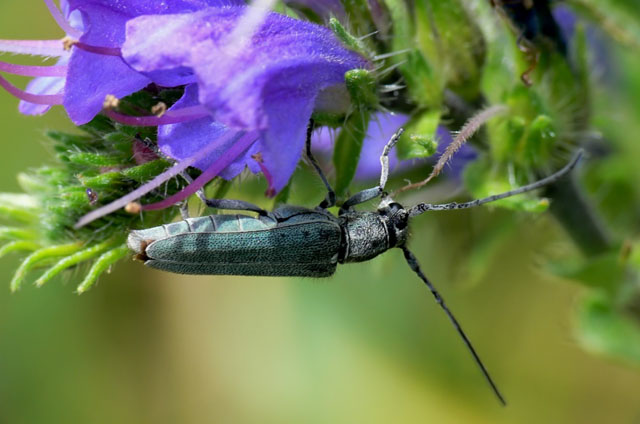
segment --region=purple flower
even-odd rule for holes
[[[181,192],[156,204],[144,206],[146,210],[167,207],[191,195],[215,176],[233,177],[247,166],[254,172],[260,170],[269,182],[269,194],[274,194],[286,185],[302,154],[307,126],[320,91],[344,84],[344,75],[348,70],[371,66],[358,54],[345,48],[328,28],[270,12],[244,6],[209,7],[189,14],[144,15],[126,22],[126,40],[122,46],[122,57],[132,69],[151,79],[185,83],[192,79],[195,83],[186,85],[184,97],[162,117],[129,117],[110,112],[109,117],[129,125],[158,125],[159,144],[162,151],[179,161],[176,166],[127,196],[81,220],[81,225],[138,198],[188,166],[198,166],[203,174]],[[339,98],[334,104],[345,104]]]
[[[169,157],[179,160],[184,160],[193,156],[195,152],[200,152],[211,144],[216,146],[210,153],[198,158],[193,166],[205,170],[224,156],[238,137],[223,138],[222,135],[229,134],[242,135],[241,132],[231,130],[222,124],[208,117],[204,117],[182,123],[159,126],[158,133],[158,143],[161,151]],[[261,171],[259,164],[253,157],[257,157],[259,144],[255,143],[239,157],[234,159],[232,163],[217,174],[226,179],[231,179],[236,176],[248,166],[250,170],[256,173]],[[186,87],[184,96],[171,109],[178,110],[199,105],[198,96],[198,88],[195,83]],[[254,132],[249,135],[253,140],[257,140],[258,134]]]
[[[209,125],[203,119],[197,127],[191,122],[176,124],[169,136],[163,127],[160,131],[160,142],[166,152],[179,161],[198,151],[202,143],[188,141],[195,135],[201,139],[215,140],[221,133],[219,123],[236,132],[254,133],[257,146],[253,146],[247,164],[257,161],[268,180],[272,192],[278,191],[286,185],[300,158],[304,143],[305,133],[318,93],[324,89],[344,83],[344,74],[348,70],[369,65],[360,55],[345,48],[327,28],[274,13],[268,13],[259,27],[245,40],[228,39],[249,8],[245,7],[217,7],[180,15],[142,16],[127,23],[127,38],[122,49],[123,57],[132,68],[147,75],[191,71],[197,79],[197,88],[185,93],[184,106],[193,107],[199,103],[211,116]],[[207,160],[198,159],[199,167],[203,170],[214,163],[215,156]],[[183,137],[175,137],[177,131]],[[191,128],[178,128],[185,125]]]
[[[0,53],[7,53],[22,54],[58,58],[57,64],[52,66],[31,66],[17,65],[6,62],[0,62],[0,72],[23,76],[36,77],[27,85],[27,91],[21,90],[9,83],[4,77],[0,76],[0,85],[8,92],[21,100],[20,111],[26,114],[44,114],[51,106],[62,103],[65,80],[70,53],[64,50],[62,40],[0,40]],[[68,6],[66,0],[60,0],[64,15],[58,10],[52,0],[45,0],[45,3],[63,31],[69,36],[81,34],[82,24],[77,13],[73,14],[69,13]]]
[[[167,2],[140,0],[68,0],[71,11],[81,11],[86,30],[79,39],[70,60],[67,77],[67,85],[64,98],[64,105],[71,119],[77,124],[86,123],[102,110],[105,97],[111,95],[120,98],[135,92],[154,82],[160,85],[169,87],[194,82],[193,75],[176,73],[173,78],[146,76],[132,70],[121,58],[119,49],[125,40],[125,25],[131,19],[142,15],[157,14],[167,14],[196,11],[211,6],[219,6],[231,4],[241,4],[241,0],[172,0]]]
[[[385,145],[395,132],[407,123],[409,119],[408,115],[400,114],[378,113],[373,116],[368,128],[363,143],[360,158],[356,172],[355,178],[359,180],[373,180],[379,177],[381,169],[379,159]],[[316,131],[313,136],[312,141],[313,150],[321,157],[330,157],[333,151],[335,139],[337,134],[336,130],[323,127]],[[412,161],[401,162],[397,157],[395,149],[390,152],[389,159],[389,165],[391,174],[400,169],[405,169],[416,162]]]
[[[22,100],[20,111],[27,114],[42,114],[54,105],[63,104],[70,118],[77,124],[83,124],[89,121],[102,110],[106,95],[122,97],[138,91],[152,82],[164,83],[168,81],[156,81],[133,70],[121,59],[119,48],[124,41],[126,22],[131,18],[145,14],[157,14],[193,11],[207,7],[241,3],[241,0],[174,0],[167,2],[132,0],[61,0],[61,11],[57,9],[52,0],[45,0],[46,5],[59,25],[72,40],[66,47],[73,46],[69,52],[65,50],[63,40],[0,40],[0,51],[15,53],[47,56],[59,58],[57,65],[45,67],[39,66],[20,66],[0,62],[0,71],[20,75],[37,77],[28,86],[26,91],[18,90],[0,76],[0,84],[9,92]],[[175,79],[164,85],[172,86],[194,81],[193,77],[183,76],[180,80]]]
[[[611,50],[599,28],[582,19],[569,7],[565,5],[559,4],[553,8],[553,16],[559,27],[564,38],[569,45],[573,44],[576,33],[576,28],[579,23],[586,26],[586,37],[590,51],[592,62],[590,65],[598,68],[596,73],[604,80],[610,80],[614,78],[615,70],[615,64],[611,57]]]

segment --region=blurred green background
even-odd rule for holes
[[[334,277],[326,280],[272,279],[229,277],[184,277],[153,271],[129,260],[101,278],[99,286],[83,296],[74,295],[75,277],[72,273],[37,290],[29,285],[13,296],[7,286],[19,258],[2,258],[0,266],[0,370],[0,423],[203,423],[385,423],[389,422],[504,423],[640,423],[640,369],[588,354],[577,345],[572,334],[572,312],[584,289],[543,272],[542,265],[550,252],[574,249],[551,217],[485,209],[424,215],[413,221],[411,247],[460,320],[510,404],[507,408],[500,407],[450,324],[416,276],[406,266],[399,251],[392,251],[368,263],[340,267]],[[17,114],[17,101],[6,94],[0,96],[3,149],[0,192],[18,191],[15,174],[51,161],[44,133],[47,129],[70,129],[65,114],[59,107],[40,119]],[[54,38],[61,34],[40,2],[5,1],[0,4],[0,38]],[[638,60],[629,54],[620,60],[635,79],[626,100],[636,99],[629,116],[608,117],[606,108],[597,109],[595,122],[623,137],[637,128],[640,75]],[[312,190],[294,185],[294,197],[317,193],[317,202],[323,196],[320,182]],[[495,255],[482,256],[495,246]]]

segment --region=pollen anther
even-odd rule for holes
[[[137,214],[141,212],[142,211],[142,207],[140,203],[136,202],[131,202],[126,205],[124,209],[126,213],[133,214]]]
[[[61,40],[63,45],[63,49],[66,51],[71,51],[72,47],[79,42],[75,39],[71,37],[67,36],[68,37],[65,37]]]
[[[163,116],[167,111],[168,110],[167,105],[163,102],[159,102],[151,108],[151,112],[157,117],[159,118]]]
[[[119,105],[119,99],[115,96],[110,94],[106,96],[105,97],[103,104],[103,108],[106,110],[112,110],[118,107]]]

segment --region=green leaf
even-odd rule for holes
[[[502,171],[503,167],[494,167],[485,157],[468,165],[465,169],[463,176],[465,184],[471,193],[473,198],[481,198],[501,193],[518,188],[519,187],[511,184],[506,172]],[[513,210],[540,213],[546,211],[549,206],[549,201],[544,198],[536,198],[529,194],[518,195],[499,200],[491,203],[492,206],[502,207]]]
[[[564,259],[560,262],[547,264],[547,268],[553,274],[560,277],[570,279],[588,287],[599,288],[612,295],[615,293],[625,280],[627,270],[626,265],[622,262],[618,251],[608,253],[598,256],[592,256],[587,259],[580,258],[574,260]]]
[[[25,259],[24,260],[16,271],[10,283],[11,292],[14,292],[18,290],[28,271],[43,262],[47,263],[57,258],[69,255],[74,253],[81,249],[81,243],[70,243],[70,244],[45,247],[34,252]]]
[[[533,164],[539,166],[549,163],[554,147],[557,141],[557,133],[552,118],[546,115],[538,115],[531,123],[528,129],[528,133],[525,139],[525,159],[527,163]]]
[[[289,181],[289,183],[278,193],[274,199],[274,206],[285,205],[288,201],[290,196],[291,190],[291,181]]]
[[[17,240],[6,244],[0,247],[0,258],[5,256],[10,253],[20,251],[28,251],[32,252],[37,250],[42,247],[39,243],[32,241]]]
[[[384,0],[391,18],[393,34],[391,38],[391,52],[405,52],[401,54],[394,54],[388,60],[398,67],[408,87],[409,97],[421,107],[429,109],[440,108],[443,96],[444,80],[438,68],[434,68],[434,64],[425,59],[426,52],[416,47],[416,31],[414,27],[414,20],[405,2],[401,0]],[[422,15],[415,18],[420,22]]]
[[[131,147],[132,137],[128,134],[120,132],[111,132],[113,133],[106,134],[103,138],[105,141],[110,143],[117,144],[128,144],[130,149],[131,149]]]
[[[475,99],[479,93],[483,67],[485,60],[486,49],[483,33],[462,2],[458,0],[415,0],[415,11],[416,39],[422,54],[432,69],[437,70],[432,77],[434,82],[439,82],[444,90],[445,85],[451,88],[464,98],[470,100]],[[403,23],[394,21],[397,27]]]
[[[36,238],[36,234],[33,231],[21,228],[0,226],[0,240],[32,240]]]
[[[405,126],[405,130],[400,138],[396,147],[398,158],[402,160],[428,157],[432,155],[436,152],[438,145],[438,141],[436,138],[437,129],[440,122],[440,110],[429,111],[422,113],[412,118]]]
[[[349,70],[345,75],[345,82],[351,98],[352,106],[352,111],[344,123],[335,143],[333,161],[336,172],[335,192],[339,198],[345,195],[355,174],[359,160],[363,142],[370,122],[371,111],[378,103],[376,80],[372,73],[363,69]]]
[[[36,280],[35,284],[40,287],[52,278],[64,270],[85,261],[92,259],[117,243],[115,239],[111,239],[96,245],[83,249],[64,258],[59,261]]]
[[[159,159],[150,161],[140,165],[124,169],[121,171],[122,175],[138,182],[143,182],[149,180],[157,175],[161,173],[169,167],[169,163],[164,159]]]
[[[111,156],[102,154],[84,153],[74,153],[67,156],[69,161],[75,164],[80,165],[94,167],[116,167],[121,165],[123,161],[123,158],[119,156]]]
[[[120,172],[116,171],[110,171],[112,172],[107,172],[94,176],[90,177],[78,176],[79,181],[81,181],[84,186],[91,188],[95,190],[99,190],[112,187],[119,184],[124,184],[123,176]]]
[[[0,193],[0,216],[6,219],[28,223],[36,219],[39,212],[39,205],[37,201],[33,196],[25,194],[4,193]]]
[[[365,45],[357,38],[348,32],[344,26],[335,18],[331,18],[329,22],[329,26],[337,37],[339,39],[348,47],[364,55],[368,53]]]
[[[333,161],[336,172],[336,179],[335,190],[338,197],[341,197],[345,195],[349,186],[355,175],[361,152],[362,146],[370,120],[370,115],[368,111],[361,109],[352,113],[345,123],[336,140],[333,157]]]
[[[341,0],[342,3],[346,12],[349,17],[349,24],[355,34],[361,36],[369,34],[375,30],[369,6],[369,0]]]
[[[129,254],[129,249],[125,244],[114,249],[108,251],[100,256],[95,262],[85,277],[85,279],[77,286],[77,294],[83,294],[93,286],[101,274],[109,269],[114,264]]]
[[[638,8],[636,3],[632,1],[610,0],[570,0],[571,4],[586,16],[598,24],[599,27],[606,32],[615,40],[620,43],[637,51],[640,51],[640,26]]]
[[[583,300],[577,314],[577,323],[576,327],[578,340],[584,348],[594,353],[622,359],[640,364],[640,327],[637,322],[615,309],[607,299],[598,294],[591,294]]]

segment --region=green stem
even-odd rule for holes
[[[544,195],[551,199],[550,211],[581,250],[586,257],[599,255],[608,251],[612,248],[612,243],[602,223],[591,205],[575,182],[573,178],[563,178],[545,189]]]
[[[85,292],[94,285],[98,277],[112,265],[129,253],[129,251],[126,245],[122,245],[106,252],[99,257],[88,272],[85,278],[79,285],[76,293],[81,294]]]
[[[0,227],[0,239],[11,240],[32,240],[36,238],[36,234],[29,230],[19,228],[9,227]]]
[[[41,261],[72,254],[76,252],[81,248],[81,243],[75,242],[70,244],[47,247],[41,249],[34,252],[24,260],[16,272],[10,284],[11,291],[14,292],[18,290],[27,272]]]
[[[62,271],[81,262],[91,259],[116,244],[116,240],[110,239],[99,244],[82,250],[74,254],[63,259],[58,262],[40,277],[36,280],[35,284],[40,287],[56,275]]]
[[[4,256],[9,253],[16,251],[34,251],[42,247],[38,243],[31,241],[27,241],[19,240],[8,243],[0,248],[0,258]]]

